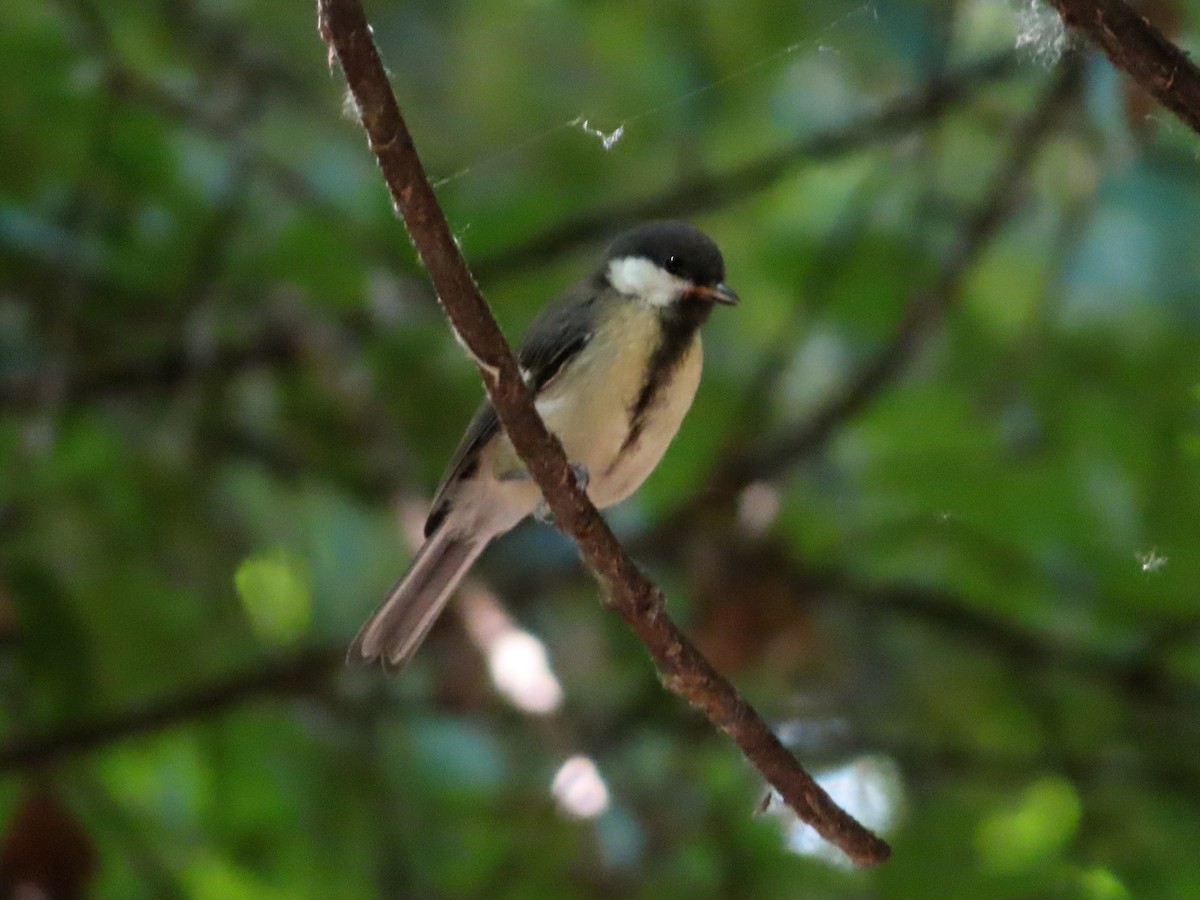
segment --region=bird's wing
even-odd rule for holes
[[[576,357],[592,338],[596,316],[605,286],[586,280],[560,295],[538,314],[530,324],[517,350],[517,357],[526,381],[536,396]],[[500,422],[490,401],[485,399],[473,417],[437,488],[425,528],[427,538],[435,531],[449,511],[448,487],[475,474],[481,449],[500,430]]]
[[[471,477],[477,468],[480,450],[499,430],[500,422],[489,400],[485,400],[474,415],[437,488],[424,528],[426,538],[433,534],[449,512],[448,489],[452,484]]]
[[[588,343],[592,337],[598,308],[603,301],[602,286],[585,281],[561,295],[544,309],[530,324],[517,350],[517,355],[526,380],[536,394],[540,393]]]

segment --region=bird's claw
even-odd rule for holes
[[[586,492],[590,482],[590,474],[587,468],[583,463],[569,463],[570,468],[577,485],[581,490]]]

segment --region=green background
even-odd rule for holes
[[[447,215],[503,327],[514,337],[549,295],[589,271],[613,234],[645,217],[685,215],[717,238],[743,303],[706,327],[706,373],[694,408],[660,470],[609,520],[670,598],[668,608],[814,768],[888,824],[893,861],[861,873],[791,849],[785,821],[755,814],[764,786],[733,746],[660,686],[643,648],[599,598],[567,542],[546,526],[524,525],[485,554],[477,573],[519,624],[543,640],[566,699],[553,716],[525,715],[498,694],[459,617],[449,615],[402,678],[342,668],[343,647],[409,558],[401,519],[419,515],[481,393],[478,376],[445,325],[316,30],[312,5],[243,0],[64,1],[7,5],[0,42],[0,883],[41,863],[59,876],[96,865],[85,895],[105,898],[606,897],[1144,898],[1200,896],[1200,156],[1200,140],[1089,54],[1057,57],[1056,35],[1028,2],[717,3],[371,2],[367,11],[420,152],[439,189]],[[592,757],[610,792],[605,814],[578,822],[559,811],[549,786],[564,758]],[[1200,4],[1179,0],[1146,8],[1194,53]],[[606,151],[578,120],[623,137]]]

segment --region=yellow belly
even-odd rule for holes
[[[606,317],[586,349],[587,365],[571,364],[545,387],[536,404],[549,429],[559,437],[570,461],[585,466],[589,476],[588,494],[600,509],[618,503],[635,491],[659,462],[692,403],[701,376],[702,348],[698,332],[645,414],[644,424],[638,439],[626,448],[632,411],[645,378],[646,364],[662,333],[656,311],[633,304],[623,304]],[[498,478],[523,469],[506,437],[496,449],[491,468]],[[513,486],[513,492],[529,493],[530,508],[541,495],[533,485]]]

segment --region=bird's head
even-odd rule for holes
[[[739,298],[724,282],[724,263],[720,250],[708,236],[690,224],[678,221],[660,221],[643,224],[620,235],[609,247],[602,272],[609,284],[621,294],[655,307],[670,307],[685,301],[735,305]]]

